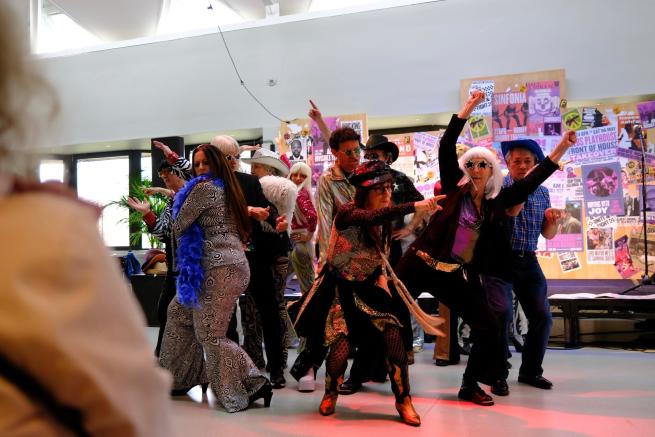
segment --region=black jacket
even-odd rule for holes
[[[526,177],[510,186],[502,189],[494,199],[483,199],[482,206],[484,213],[484,219],[474,254],[473,263],[479,272],[511,281],[510,267],[511,243],[510,245],[511,229],[507,221],[506,208],[525,202],[531,193],[559,167],[547,157]],[[455,263],[451,255],[463,198],[468,192],[468,187],[458,187],[457,184],[464,174],[458,165],[456,153],[456,141],[466,122],[454,114],[440,142],[439,159],[442,193],[447,195],[442,204],[443,210],[434,215],[424,231],[410,247],[405,255],[407,257],[416,257],[415,252],[420,249],[439,261]]]
[[[266,198],[259,180],[256,176],[240,172],[234,172],[236,177],[244,194],[248,206],[270,208],[269,216],[265,221],[275,230],[278,212],[275,206],[270,202]],[[277,256],[284,246],[284,241],[278,233],[272,232],[264,232],[260,222],[251,218],[252,231],[251,238],[255,249],[260,255]]]

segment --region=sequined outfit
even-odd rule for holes
[[[396,217],[414,212],[414,203],[409,203],[371,211],[354,207],[354,203],[347,203],[340,208],[335,218],[330,238],[325,265],[312,288],[299,302],[299,313],[295,325],[299,335],[307,337],[315,344],[323,344],[331,348],[326,361],[326,391],[336,392],[336,387],[343,377],[347,364],[348,351],[353,346],[358,346],[374,337],[382,337],[393,389],[397,402],[402,402],[409,393],[407,359],[402,342],[400,331],[401,326],[392,300],[393,286],[382,273],[382,260],[374,244],[366,235],[366,231],[380,232],[381,225]]]

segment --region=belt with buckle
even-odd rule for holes
[[[435,259],[425,252],[421,250],[417,250],[415,254],[427,264],[427,265],[435,270],[445,272],[453,272],[461,268],[462,266],[461,264],[457,264],[449,263],[442,262]]]

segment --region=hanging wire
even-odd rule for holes
[[[240,84],[258,105],[265,111],[274,118],[284,123],[289,124],[291,123],[291,121],[282,119],[276,115],[263,104],[248,87],[239,72],[230,50],[225,38],[221,26],[216,19],[216,25],[218,29],[225,48],[234,70],[237,77],[238,77]],[[215,12],[211,0],[207,0],[209,5],[207,9],[211,10],[215,16]]]

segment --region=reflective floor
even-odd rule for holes
[[[431,345],[426,345],[426,350],[416,355],[416,363],[410,367],[412,390],[415,407],[422,419],[421,428],[412,428],[400,422],[394,407],[394,400],[389,384],[368,383],[362,392],[349,396],[340,396],[335,416],[321,417],[317,411],[323,389],[323,368],[319,374],[316,391],[312,393],[296,392],[296,382],[287,374],[288,386],[284,389],[275,391],[271,407],[255,406],[244,412],[229,414],[209,407],[207,398],[193,392],[187,398],[175,398],[173,411],[175,424],[181,436],[219,436],[242,437],[258,435],[277,436],[328,436],[332,437],[420,435],[439,436],[594,436],[631,437],[655,435],[655,354],[649,353],[586,347],[578,350],[548,350],[543,374],[555,384],[554,390],[546,391],[520,384],[516,380],[521,355],[514,353],[509,382],[511,393],[508,397],[494,397],[496,406],[482,407],[457,400],[456,396],[464,366],[435,367],[433,363]],[[154,344],[157,328],[147,328]],[[295,357],[295,351],[290,349],[289,364]]]

